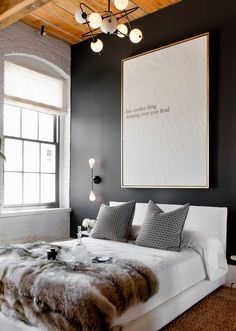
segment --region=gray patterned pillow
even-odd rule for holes
[[[96,224],[94,228],[91,232],[90,236],[94,238],[112,240],[116,241],[127,242],[133,218],[135,207],[135,201],[131,201],[117,206],[107,206],[103,204],[101,206],[97,218]]]
[[[141,227],[140,225],[132,225],[131,228],[129,236],[129,240],[133,241],[136,240],[139,234]],[[155,213],[163,213],[163,210],[159,207],[156,205],[155,209]],[[151,202],[150,200],[149,203]]]
[[[170,212],[164,213],[160,213],[158,207],[151,201],[149,201],[145,217],[144,222],[141,228],[138,236],[135,242],[137,245],[155,248],[165,250],[176,251],[180,251],[181,247],[182,235],[183,228],[187,217],[189,208],[189,203],[180,208]]]

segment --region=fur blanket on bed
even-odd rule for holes
[[[38,326],[41,330],[80,331],[105,331],[109,330],[113,318],[120,315],[129,307],[138,303],[147,301],[158,289],[158,282],[155,275],[150,268],[137,261],[120,260],[114,263],[108,264],[71,264],[60,261],[46,261],[46,251],[53,246],[46,243],[35,243],[33,244],[24,244],[0,249],[0,310],[6,315],[20,320],[30,325]]]

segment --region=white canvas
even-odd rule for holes
[[[208,167],[209,160],[208,85],[208,34],[201,36],[140,55],[123,61],[122,110],[122,187],[180,187],[207,188],[209,180]]]

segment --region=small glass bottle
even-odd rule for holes
[[[73,254],[75,258],[75,261],[78,262],[86,263],[87,261],[87,251],[86,247],[82,242],[82,236],[81,227],[78,227],[77,240],[77,242],[73,250]]]

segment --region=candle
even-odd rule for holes
[[[81,226],[78,226],[78,233],[82,232],[81,231]]]

